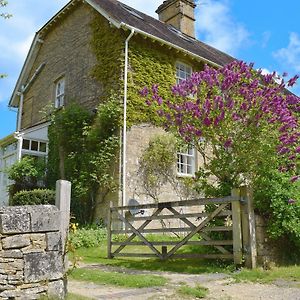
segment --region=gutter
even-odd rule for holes
[[[127,165],[126,159],[127,149],[126,151],[127,143],[127,98],[128,76],[128,61],[129,59],[128,54],[129,42],[135,32],[135,28],[132,28],[130,34],[127,38],[125,42],[125,57],[124,78],[124,89],[123,110],[123,156],[122,160],[123,164],[122,181],[122,206],[125,206],[126,196],[126,163]]]

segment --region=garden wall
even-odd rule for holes
[[[31,206],[5,207],[0,208],[0,299],[38,299],[42,296],[54,296],[58,299],[64,299],[66,294],[66,286],[67,282],[65,277],[67,262],[66,264],[65,250],[66,234],[68,229],[69,219],[70,191],[70,183],[63,181],[57,181],[57,189],[56,206],[47,205]]]

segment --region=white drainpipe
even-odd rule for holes
[[[23,107],[24,99],[24,85],[23,87],[22,85],[21,90],[18,94],[20,96],[20,100],[18,112],[17,126],[17,130],[15,134],[15,138],[18,140],[17,153],[17,160],[20,161],[22,156],[22,152],[23,136],[24,135],[20,134],[22,118]]]
[[[128,55],[129,41],[132,37],[134,35],[135,31],[136,30],[132,29],[130,34],[126,40],[125,43],[125,58],[124,79],[124,99],[123,106],[124,104],[123,113],[123,156],[122,163],[123,161],[122,188],[122,206],[125,206],[126,202],[126,160],[127,134],[127,130],[126,132],[127,126],[127,96],[128,76]]]

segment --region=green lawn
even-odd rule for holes
[[[82,269],[74,269],[69,275],[70,278],[76,280],[92,282],[100,284],[103,284],[119,286],[131,288],[141,288],[157,286],[162,286],[167,283],[167,279],[161,276],[151,275],[143,275],[139,274],[137,275],[133,274],[129,274],[114,272],[103,272],[98,270]]]
[[[140,270],[161,271],[166,271],[191,274],[210,273],[222,272],[229,273],[235,270],[234,266],[231,262],[225,261],[194,259],[172,259],[164,261],[157,259],[128,258],[121,258],[107,259],[107,248],[105,242],[102,246],[93,248],[82,248],[76,250],[76,256],[79,256],[82,261],[86,263],[97,263],[106,265],[117,266]],[[145,247],[139,246],[135,246],[127,251],[136,253],[141,252],[145,253]],[[194,246],[193,251],[197,251]],[[199,249],[199,251],[203,251],[203,249]],[[72,259],[72,255],[70,255],[70,259]]]

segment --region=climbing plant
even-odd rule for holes
[[[191,177],[180,177],[177,175],[176,164],[177,157],[176,156],[178,148],[182,146],[180,141],[173,135],[168,133],[155,136],[155,137],[150,140],[149,145],[145,148],[139,161],[139,167],[137,173],[136,189],[141,194],[143,194],[149,197],[155,202],[159,202],[159,198],[168,184],[178,197],[182,200],[187,200],[194,192],[194,179]]]
[[[79,222],[83,223],[92,222],[96,220],[97,205],[104,202],[107,195],[112,192],[117,188],[117,183],[113,172],[119,141],[118,129],[119,127],[119,110],[118,101],[111,99],[104,104],[100,104],[96,114],[92,115],[80,105],[73,103],[55,113],[49,131],[49,156],[48,179],[49,184],[53,185],[58,178],[62,178],[71,181],[72,185],[72,193],[71,210]]]

